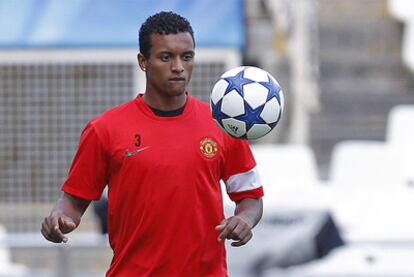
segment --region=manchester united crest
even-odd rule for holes
[[[213,158],[216,154],[218,150],[217,144],[213,139],[209,138],[205,138],[200,141],[200,149],[203,155],[208,158]]]

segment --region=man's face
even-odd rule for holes
[[[140,64],[142,68],[145,68],[147,80],[147,91],[151,93],[156,93],[160,96],[167,97],[178,96],[184,93],[191,77],[193,67],[194,55],[194,44],[191,36],[188,32],[183,33],[164,35],[155,34],[151,35],[151,40],[152,46],[150,52],[150,57],[147,59],[141,55],[140,60]]]

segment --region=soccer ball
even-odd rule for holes
[[[274,77],[267,72],[257,67],[245,66],[241,66],[232,69],[224,73],[215,84],[210,95],[210,106],[213,118],[217,122],[219,127],[231,136],[242,139],[257,139],[262,137],[269,133],[277,124],[281,118],[284,106],[284,98],[282,89]]]

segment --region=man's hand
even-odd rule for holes
[[[48,240],[52,242],[59,243],[63,242],[66,243],[69,239],[64,235],[72,231],[80,224],[81,218],[84,213],[92,200],[88,200],[76,197],[66,193],[63,193],[57,201],[49,216],[45,218],[42,223],[41,234]]]
[[[225,219],[220,224],[215,227],[216,231],[221,232],[218,238],[219,241],[226,239],[236,240],[230,244],[233,246],[238,247],[244,245],[251,239],[253,235],[251,230],[253,226],[245,221],[239,216],[232,216],[232,217]]]
[[[64,215],[60,213],[53,213],[47,217],[43,221],[41,231],[42,235],[48,240],[52,242],[59,243],[63,242],[66,243],[69,239],[64,235],[74,230],[77,226],[71,218]]]
[[[235,215],[224,220],[215,228],[220,234],[218,238],[219,241],[226,239],[236,240],[230,244],[233,246],[238,247],[244,245],[253,237],[252,231],[253,227],[258,223],[262,216],[263,212],[263,204],[261,198],[256,199],[246,198],[241,200],[236,203]]]

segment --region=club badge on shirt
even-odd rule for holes
[[[205,138],[200,141],[200,148],[201,152],[205,157],[209,158],[213,158],[216,154],[218,150],[217,144],[213,139],[209,138]]]

